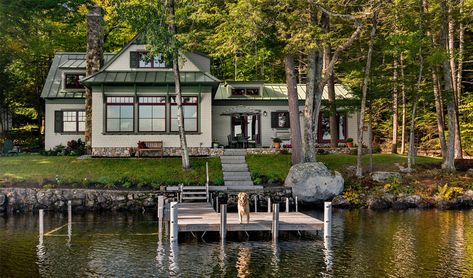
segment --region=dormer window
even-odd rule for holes
[[[81,73],[66,73],[64,76],[64,88],[67,89],[85,89],[84,85],[82,85],[79,80],[85,77],[85,74]]]
[[[258,88],[232,88],[231,91],[231,95],[234,96],[259,96],[260,94],[260,89]]]
[[[138,67],[141,68],[166,68],[166,65],[163,54],[158,54],[153,57],[147,56],[149,55],[145,52],[141,52],[137,54],[138,58]]]

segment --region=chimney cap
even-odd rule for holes
[[[102,7],[98,5],[94,5],[90,7],[89,8],[89,12],[88,10],[87,16],[102,16],[103,11],[104,11]]]

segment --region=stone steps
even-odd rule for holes
[[[256,189],[251,179],[251,176],[245,159],[246,151],[245,149],[226,149],[223,156],[220,157],[224,176],[224,183],[226,187],[230,190],[238,191],[239,190],[254,190]]]
[[[246,164],[246,163],[244,164],[222,164],[222,170],[225,172],[248,172],[248,168]]]

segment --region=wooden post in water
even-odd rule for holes
[[[72,203],[69,199],[68,204],[68,238],[69,242],[71,241],[72,233]]]
[[[157,211],[158,225],[158,232],[160,236],[162,233],[163,224],[164,208],[164,196],[158,196],[158,207]]]
[[[219,198],[217,193],[216,200],[216,212],[219,213]]]
[[[276,242],[278,240],[279,228],[279,204],[275,203],[277,204],[273,204],[273,209],[272,228],[272,237],[274,242]]]
[[[257,195],[254,195],[254,212],[257,212]]]
[[[39,234],[41,240],[44,234],[44,211],[45,210],[41,209],[39,211]]]
[[[332,229],[332,206],[331,202],[325,202],[324,205],[324,237],[331,237]]]
[[[209,173],[208,162],[206,162],[206,201],[208,204],[209,200]]]
[[[170,242],[173,243],[177,243],[178,241],[178,203],[176,202],[171,202],[170,205]]]
[[[290,198],[286,197],[286,211],[284,212],[288,213],[289,211],[289,199]]]
[[[179,202],[182,203],[183,199],[183,184],[179,184],[179,189],[180,193]]]
[[[299,197],[295,196],[295,211],[298,212],[298,198]]]
[[[221,241],[224,242],[226,238],[227,228],[227,205],[222,203],[220,211],[220,233]]]
[[[268,198],[268,213],[272,212],[271,211],[271,200],[269,196]]]

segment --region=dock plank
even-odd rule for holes
[[[178,206],[178,229],[182,232],[190,232],[219,231],[220,223],[220,214],[215,211],[209,203],[180,203]],[[245,219],[243,219],[243,224],[239,224],[238,213],[227,213],[227,231],[271,231],[272,219],[272,213],[262,212],[256,213],[250,213],[250,221],[247,225]],[[298,212],[290,212],[286,213],[280,213],[279,229],[285,231],[309,231],[322,230],[324,225],[323,221],[308,215]]]

